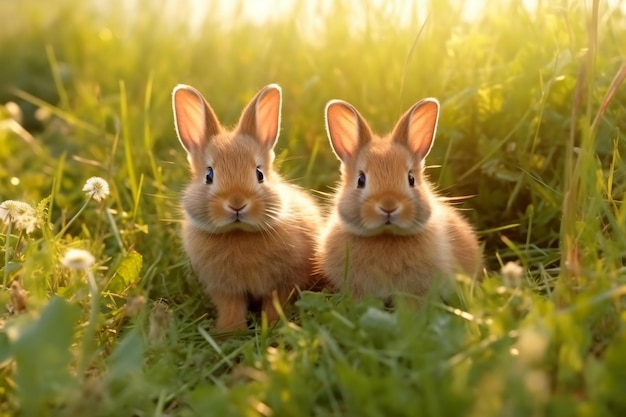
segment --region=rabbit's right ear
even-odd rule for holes
[[[326,129],[332,148],[339,159],[345,162],[354,156],[358,150],[360,148],[371,140],[371,132],[369,127],[365,121],[355,108],[347,102],[340,100],[331,100],[327,105],[325,110],[326,118]]]
[[[189,154],[199,151],[210,137],[220,133],[222,129],[220,124],[213,110],[201,94],[193,87],[181,84],[175,87],[173,91],[173,108],[175,124],[177,135],[182,145]]]

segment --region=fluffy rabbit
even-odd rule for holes
[[[342,177],[328,225],[321,233],[317,257],[318,266],[330,284],[356,297],[371,296],[388,299],[394,294],[400,293],[421,296],[425,294],[434,278],[448,276],[460,268],[469,275],[476,276],[482,264],[478,241],[472,228],[459,213],[436,196],[424,175],[424,160],[433,144],[439,113],[439,102],[434,99],[424,99],[412,106],[400,119],[391,134],[382,138],[372,133],[367,123],[354,107],[345,101],[333,100],[326,105],[326,127],[332,148],[342,163],[341,170]]]
[[[285,182],[273,168],[274,150],[280,129],[281,89],[276,85],[268,85],[256,95],[244,110],[236,127],[232,130],[224,129],[210,106],[199,92],[191,87],[179,84],[173,91],[173,107],[177,135],[188,156],[192,178],[183,195],[184,222],[182,234],[184,246],[192,267],[206,293],[217,308],[218,316],[215,330],[219,332],[245,329],[249,300],[258,300],[269,321],[275,321],[278,317],[274,302],[283,306],[298,288],[306,289],[313,284],[312,263],[314,244],[320,222],[319,210],[314,200],[301,188]]]

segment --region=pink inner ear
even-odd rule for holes
[[[428,154],[433,144],[436,131],[439,111],[439,106],[437,102],[433,100],[427,100],[416,105],[412,111],[409,119],[408,134],[408,144],[411,151],[421,159],[425,158]]]
[[[281,106],[281,94],[278,86],[266,87],[267,91],[263,93],[256,103],[255,125],[257,137],[268,147],[273,147],[278,137],[280,128]]]
[[[327,129],[331,144],[337,155],[342,161],[354,155],[358,147],[359,139],[359,134],[358,117],[354,109],[347,103],[336,101],[332,101],[327,106]]]
[[[222,131],[222,127],[213,110],[200,93],[192,87],[185,85],[178,85],[173,91],[173,107],[176,130],[179,140],[188,153],[196,152],[201,149],[211,138]]]
[[[199,149],[206,133],[206,116],[203,98],[197,93],[184,87],[175,89],[173,99],[176,128],[179,139],[184,147],[189,152]]]

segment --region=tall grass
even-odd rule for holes
[[[211,1],[196,27],[191,25],[192,3],[141,0],[131,3],[115,0],[100,8],[88,2],[26,0],[0,3],[0,103],[16,102],[22,113],[16,116],[10,104],[0,108],[0,202],[17,199],[33,206],[39,227],[31,233],[0,223],[0,305],[8,307],[0,316],[0,414],[5,415],[414,415],[624,415],[626,324],[624,310],[626,275],[625,140],[625,5],[610,8],[605,2],[542,1],[534,13],[517,1],[491,2],[480,17],[469,21],[455,2],[435,1],[407,12],[382,2],[333,1],[328,9],[296,1],[289,12],[261,23],[216,13],[217,4]],[[390,311],[374,299],[356,303],[341,295],[307,293],[288,314],[291,319],[271,329],[257,319],[249,332],[221,340],[211,333],[214,313],[188,269],[179,238],[179,196],[189,174],[184,153],[175,137],[170,106],[170,90],[178,83],[192,84],[204,93],[224,123],[232,124],[254,92],[269,82],[279,82],[284,91],[283,126],[278,146],[280,170],[293,182],[326,194],[338,179],[338,165],[324,136],[323,107],[330,98],[351,101],[381,134],[390,129],[403,111],[420,98],[434,96],[442,101],[442,116],[427,170],[442,195],[456,197],[483,240],[488,274],[480,284],[459,277],[455,295],[444,305],[433,288],[430,302],[418,311],[402,306]],[[95,256],[95,266],[85,271],[65,268],[60,262],[70,248],[86,249]],[[81,187],[92,175],[107,179],[112,191],[101,203],[87,198]]]

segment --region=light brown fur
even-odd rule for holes
[[[188,86],[179,86],[174,91],[174,110],[178,135],[182,145],[187,150],[193,178],[184,193],[182,202],[185,216],[182,234],[184,247],[193,269],[206,294],[216,306],[218,314],[215,330],[220,332],[247,328],[246,318],[249,297],[261,300],[261,308],[271,323],[279,318],[274,304],[283,305],[294,296],[298,288],[306,289],[314,284],[315,277],[312,271],[313,247],[320,219],[319,210],[314,200],[301,188],[285,182],[273,168],[273,149],[280,125],[280,90],[278,86],[270,85],[261,90],[244,111],[236,128],[231,131],[225,131],[200,93]],[[213,181],[208,183],[208,167],[212,169]],[[262,172],[263,180],[259,181],[257,168]]]
[[[428,99],[417,103],[401,118],[392,133],[383,138],[372,133],[365,121],[351,104],[341,101],[331,101],[327,106],[327,128],[332,147],[342,163],[342,177],[328,224],[321,234],[317,254],[317,263],[321,272],[335,288],[348,292],[355,297],[374,296],[387,299],[394,294],[402,293],[420,296],[425,294],[436,277],[447,277],[459,269],[472,276],[476,276],[482,263],[477,239],[471,226],[459,213],[436,196],[424,175],[424,160],[430,149],[435,135],[439,106],[436,100]],[[358,183],[362,174],[363,184]],[[414,179],[413,187],[409,175]]]

